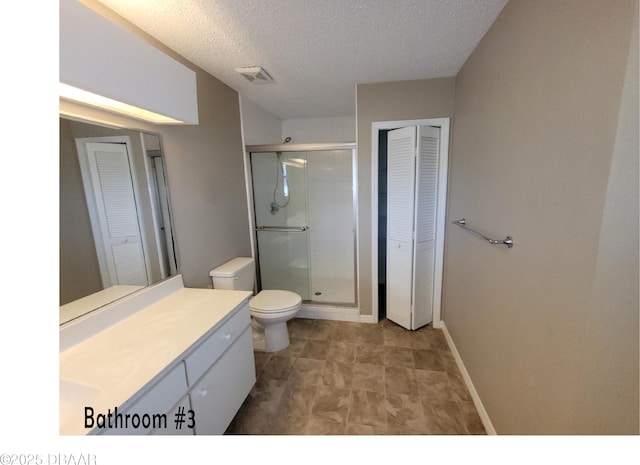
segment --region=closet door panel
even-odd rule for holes
[[[387,213],[388,217],[387,232],[387,317],[391,320],[406,328],[411,329],[413,266],[413,241],[415,194],[415,161],[416,127],[408,127],[388,132],[387,188]]]
[[[434,261],[434,241],[424,241],[415,244],[414,275],[414,282],[412,290],[413,294],[413,309],[411,325],[411,329],[417,329],[433,321]]]
[[[435,234],[437,199],[438,163],[439,141],[439,128],[435,128],[427,126],[422,126],[418,128],[418,148],[417,167],[416,198],[416,239],[418,242],[427,241],[431,241],[435,239]]]
[[[387,201],[388,227],[387,238],[405,242],[410,242],[412,238],[414,223],[415,170],[415,127],[408,127],[388,132]]]
[[[417,149],[416,185],[415,224],[416,222],[413,285],[413,308],[411,329],[417,329],[433,321],[434,267],[437,201],[438,162],[440,129],[428,126],[419,126],[417,130]]]
[[[386,310],[388,319],[408,329],[412,329],[411,325],[412,289],[413,261],[413,252],[412,243],[389,240],[387,242],[387,306]]]

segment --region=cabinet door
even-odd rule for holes
[[[135,435],[150,434],[153,429],[164,426],[170,427],[174,417],[168,413],[184,394],[187,390],[187,385],[184,364],[180,363],[139,397],[131,406],[124,406],[120,408],[117,417],[114,413],[113,428],[104,431],[104,435]]]
[[[150,433],[153,435],[193,435],[194,431],[192,427],[189,427],[191,421],[190,410],[192,413],[188,395],[185,395],[178,403],[171,412],[167,413],[167,423],[165,428],[159,428],[155,429]],[[176,419],[180,418],[185,421],[181,423],[176,423]]]
[[[190,396],[192,408],[195,414],[195,433],[199,435],[204,434],[223,434],[252,388],[255,382],[255,371],[251,328],[247,327],[235,342],[216,362],[190,390]]]

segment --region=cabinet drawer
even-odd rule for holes
[[[211,367],[197,384],[190,391],[191,404],[195,414],[195,431],[196,435],[209,434],[223,434],[252,388],[255,382],[255,371],[251,329],[247,327],[229,350]]]
[[[230,319],[208,337],[201,345],[185,358],[186,371],[189,385],[193,385],[205,372],[210,367],[215,363],[216,359],[228,349],[238,337],[250,324],[250,314],[248,301],[232,315]]]
[[[105,430],[104,435],[125,435],[148,434],[155,428],[163,424],[170,426],[174,420],[168,413],[186,392],[187,387],[184,364],[181,362],[159,381],[148,389],[141,397],[130,406],[125,405],[122,409],[118,408],[118,412],[120,421],[116,428]],[[149,426],[144,428],[145,422]]]

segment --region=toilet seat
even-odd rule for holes
[[[249,304],[251,311],[260,314],[277,314],[294,310],[300,306],[302,302],[301,296],[293,292],[281,290],[263,290],[250,300]]]

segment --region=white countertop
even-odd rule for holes
[[[231,311],[240,305],[251,296],[251,292],[241,291],[182,288],[89,338],[60,353],[60,378],[94,389],[100,394],[91,398],[90,406],[98,413],[121,406],[147,384],[163,372],[174,362],[180,359],[185,352],[215,326],[226,321]],[[80,398],[73,404],[61,405],[60,434],[86,434],[90,431],[84,428],[84,400]]]

